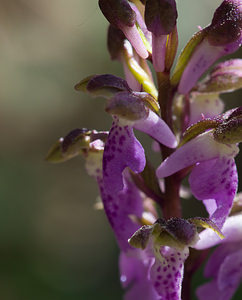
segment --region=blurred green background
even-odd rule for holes
[[[93,209],[98,193],[96,185],[85,173],[83,161],[79,158],[60,165],[52,165],[45,162],[44,158],[51,144],[58,138],[75,128],[85,127],[106,130],[110,127],[111,119],[103,111],[104,102],[100,99],[94,99],[78,93],[73,88],[74,84],[87,75],[95,73],[111,73],[122,76],[122,70],[118,63],[110,61],[106,48],[106,35],[107,23],[99,10],[97,0],[0,0],[0,83],[0,129],[1,133],[0,164],[0,297],[4,300],[36,300],[49,299],[56,300],[122,299],[122,291],[120,287],[117,262],[118,250],[111,231],[103,213]],[[185,0],[178,1],[179,17],[180,49],[197,29],[197,25],[204,26],[210,22],[214,10],[221,1],[212,1]],[[231,98],[226,95],[230,108],[238,102],[242,92],[235,92]],[[198,201],[191,202],[190,207],[195,207]],[[237,52],[234,57],[242,56]]]

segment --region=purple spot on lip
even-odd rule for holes
[[[166,281],[165,279],[163,282],[164,285],[167,285],[168,283],[167,279]]]

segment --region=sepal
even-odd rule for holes
[[[126,81],[123,79],[119,77],[109,74],[104,74],[100,75],[92,75],[85,78],[75,85],[76,90],[88,93],[95,97],[101,96],[100,97],[108,98],[112,96],[116,93],[124,91],[131,91]]]
[[[138,93],[122,92],[115,94],[114,97],[110,98],[107,102],[105,110],[106,110],[109,114],[118,116],[119,118],[124,119],[130,121],[134,121],[142,119],[147,118],[149,113],[148,109],[138,95]]]
[[[220,143],[227,144],[234,144],[242,142],[242,118],[237,118],[233,117],[235,118],[230,119],[226,122],[221,123],[215,130],[213,134],[215,140]]]
[[[82,129],[77,129],[73,130],[67,135],[63,138],[63,137],[58,140],[50,149],[45,159],[49,162],[54,163],[58,163],[66,161],[72,158],[81,154],[81,150],[86,149],[89,147],[91,131],[88,130],[84,128]]]

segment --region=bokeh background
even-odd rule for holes
[[[75,128],[85,127],[106,130],[110,127],[111,119],[103,111],[104,103],[102,99],[94,99],[75,91],[73,87],[79,80],[90,74],[111,73],[122,76],[122,70],[118,63],[110,61],[106,48],[106,35],[107,23],[99,10],[97,0],[0,0],[0,133],[0,267],[0,298],[4,300],[40,300],[44,299],[63,300],[122,299],[117,263],[118,251],[116,244],[103,212],[92,209],[99,194],[95,183],[86,175],[83,162],[80,158],[58,165],[47,164],[44,159],[50,145],[58,138]],[[214,9],[222,2],[217,0],[184,0],[178,1],[179,18],[180,50],[197,29],[197,25],[205,26],[210,22]],[[225,96],[229,108],[241,102],[241,92],[239,91],[230,96]],[[189,201],[186,206],[199,210],[198,201]],[[241,52],[237,52],[233,57],[241,57]],[[241,299],[242,295],[238,293],[234,299]]]

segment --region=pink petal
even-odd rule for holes
[[[166,145],[167,147],[174,148],[177,146],[177,142],[175,137],[174,135],[166,123],[156,114],[153,111],[149,110],[149,114],[147,118],[135,122],[134,127],[134,128],[146,133],[155,139],[162,144]]]
[[[166,177],[177,172],[178,171],[195,164],[198,162],[200,162],[212,159],[218,157],[224,146],[214,141],[213,137],[212,137],[209,132],[202,134],[190,141],[186,143],[186,144],[179,148],[164,161],[162,163],[157,170],[157,176],[160,178]]]
[[[200,236],[200,240],[198,242],[195,246],[196,249],[204,249],[212,247],[220,243],[236,242],[241,241],[242,241],[242,216],[240,213],[239,215],[235,215],[228,218],[227,219],[222,229],[222,231],[225,237],[225,239],[221,240],[218,236],[213,230],[209,229],[207,229],[201,232],[199,236]]]

